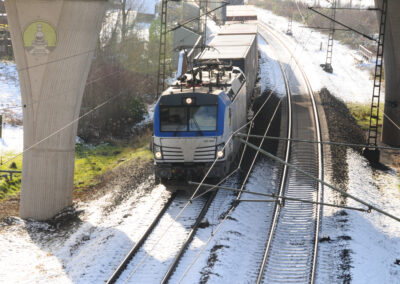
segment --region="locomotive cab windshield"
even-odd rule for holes
[[[217,105],[192,105],[192,98],[186,99],[191,102],[190,104],[186,103],[186,105],[176,106],[160,106],[160,132],[183,132],[191,132],[196,131],[200,132],[207,131],[217,131]]]

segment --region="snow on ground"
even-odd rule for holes
[[[386,283],[400,283],[400,265],[395,263],[400,261],[400,223],[375,212],[369,214],[356,211],[333,209],[325,206],[324,212],[322,238],[326,238],[320,245],[319,272],[317,276],[317,283]],[[327,36],[314,31],[300,28],[298,23],[293,24],[294,37],[284,36],[286,44],[290,47],[305,70],[315,92],[325,86],[336,96],[347,102],[354,102],[369,103],[373,84],[368,70],[359,68],[353,58],[353,51],[335,41],[333,55],[333,74],[323,72],[319,64],[325,63],[326,49],[319,50],[321,41],[326,48]],[[392,170],[385,171],[372,170],[367,161],[357,153],[349,149],[348,156],[349,179],[348,192],[400,218],[400,195],[398,174]],[[287,20],[264,10],[258,10],[261,19],[276,30],[284,34],[287,28]],[[325,188],[325,202],[336,203],[340,200],[339,194]],[[357,202],[347,199],[347,206],[362,207]]]
[[[281,32],[286,44],[292,50],[307,74],[314,91],[317,91],[326,86],[332,94],[342,99],[346,102],[354,102],[367,103],[371,102],[373,81],[370,73],[368,69],[358,68],[354,58],[356,52],[334,40],[332,67],[333,65],[333,74],[325,73],[319,65],[325,63],[326,57],[326,49],[328,40],[328,36],[310,29],[302,28],[302,23],[293,22],[293,37],[285,35],[287,29],[288,21],[286,18],[274,15],[272,12],[261,9],[257,9],[259,19],[277,31]],[[320,50],[321,42],[324,47]]]
[[[146,181],[128,198],[111,210],[106,210],[110,205],[111,193],[96,201],[78,205],[78,210],[83,210],[80,226],[76,226],[71,230],[59,231],[44,223],[14,219],[15,225],[2,228],[0,236],[0,283],[55,283],[98,283],[109,277],[115,267],[139,238],[170,194],[161,186],[149,190]],[[233,194],[220,190],[206,217],[210,223],[209,227],[200,229],[174,276],[172,283],[185,275],[183,283],[192,283],[208,279],[210,283],[247,282],[255,276],[253,258],[262,242],[268,213],[265,204],[241,203],[205,248],[204,245],[215,231],[225,212],[230,208]],[[370,214],[348,211],[348,221],[340,223],[341,218],[334,215],[336,211],[331,210],[332,215],[325,214],[323,224],[329,227],[324,232],[343,240],[350,238],[347,247],[351,252],[349,265],[353,283],[400,283],[400,266],[395,264],[396,259],[400,259],[400,228],[398,223],[374,212]],[[331,75],[321,71],[319,64],[325,62],[325,51],[318,51],[321,40],[326,47],[326,35],[299,28],[299,24],[294,23],[295,38],[287,37],[287,43],[293,48],[310,77],[314,90],[326,86],[338,96],[347,101],[366,102],[369,98],[372,83],[367,71],[358,69],[353,63],[350,49],[335,43],[333,67],[335,72]],[[362,157],[350,150],[348,158],[350,172],[349,192],[400,216],[400,195],[397,185],[398,181],[394,172],[373,172]],[[267,43],[259,38],[261,57],[260,68],[269,75],[261,81],[263,88],[279,85],[282,91],[280,70],[275,57]],[[264,192],[274,189],[274,179],[265,184],[265,176],[274,177],[273,164],[266,160],[257,165],[245,189]],[[0,96],[0,104],[20,104],[18,85],[13,85],[14,80],[3,80],[0,76],[0,91],[11,90]],[[336,255],[338,243],[321,243],[322,249],[332,253],[332,258],[321,264],[328,273],[333,266],[341,268],[346,262]],[[271,23],[278,31],[286,31],[287,20],[259,10],[264,20]],[[317,278],[318,283],[346,282],[334,271]],[[17,129],[6,126],[6,137],[12,137]],[[14,140],[5,140],[5,144],[18,145]],[[2,64],[2,70],[16,69]],[[204,250],[196,262],[196,257],[203,248]],[[352,201],[349,206],[357,206]],[[193,262],[193,267],[185,272]],[[257,198],[252,195],[245,198]]]
[[[375,211],[367,213],[357,211],[345,210],[329,207],[324,207],[324,214],[322,224],[322,236],[325,240],[320,242],[320,258],[318,264],[317,283],[354,283],[358,284],[379,283],[400,283],[400,265],[395,263],[400,260],[400,223]],[[369,203],[400,218],[400,192],[398,174],[393,170],[372,170],[365,158],[352,150],[347,151],[347,160],[349,172],[349,177],[347,189],[348,193]],[[338,203],[339,194],[325,187],[324,201],[328,203]],[[362,208],[366,207],[347,197],[347,206]]]
[[[56,229],[45,223],[30,221],[25,221],[15,218],[16,225],[3,228],[0,237],[0,246],[4,249],[0,250],[0,283],[100,283],[109,278],[116,267],[123,259],[127,253],[138,240],[157,214],[166,201],[170,194],[163,186],[158,186],[151,190],[149,188],[150,183],[146,182],[131,191],[129,197],[116,207],[110,210],[112,195],[116,195],[114,190],[97,201],[78,205],[78,210],[83,210],[79,227],[75,225],[68,229]],[[15,269],[22,266],[24,269]]]
[[[350,246],[352,253],[352,266],[351,271],[353,283],[400,283],[400,264],[395,264],[396,260],[400,262],[400,222],[396,221],[374,211],[368,214],[353,211],[349,211],[349,236],[351,237]],[[372,171],[365,158],[349,149],[348,154],[347,162],[349,166],[349,193],[361,197],[367,202],[400,218],[400,198],[399,181],[397,177],[397,173],[392,170],[383,172],[378,170]],[[349,200],[348,206],[360,206],[356,201]]]

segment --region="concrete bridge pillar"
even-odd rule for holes
[[[387,117],[384,117],[383,123],[382,142],[393,146],[400,147],[400,130],[397,128],[400,124],[400,1],[396,0],[388,0],[388,13],[387,17],[385,38],[384,57],[385,79],[385,106],[384,110]],[[382,0],[376,0],[375,2],[377,7],[382,7]],[[380,13],[378,13],[378,14],[380,18]]]
[[[72,196],[74,169],[75,139],[77,131],[77,123],[66,126],[79,117],[82,98],[87,78],[106,7],[108,3],[106,0],[6,0],[5,4],[9,22],[13,47],[19,75],[23,106],[24,144],[23,169],[20,214],[22,218],[32,218],[38,220],[44,220],[50,218],[72,203]]]

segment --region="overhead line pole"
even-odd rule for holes
[[[370,117],[369,129],[368,134],[368,143],[369,147],[366,147],[363,152],[364,156],[369,160],[373,162],[379,162],[380,151],[377,148],[379,120],[380,99],[382,84],[383,69],[384,51],[385,34],[386,28],[387,10],[388,0],[383,0],[382,5],[380,23],[378,43],[376,58],[374,78],[373,92],[371,104]]]
[[[328,38],[327,51],[326,60],[325,64],[321,65],[326,72],[331,73],[333,72],[332,64],[333,44],[333,40],[335,29],[335,21],[334,23],[336,16],[336,0],[333,0],[332,5],[332,15],[329,32]]]
[[[157,98],[159,97],[161,93],[165,88],[165,84],[166,62],[166,50],[167,16],[167,12],[168,0],[162,0],[161,3],[161,11],[160,32],[159,55],[158,69],[157,84]]]

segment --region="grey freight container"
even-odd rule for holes
[[[200,62],[214,59],[218,59],[225,62],[231,61],[233,65],[242,69],[246,77],[247,83],[247,95],[248,99],[251,97],[257,77],[258,71],[258,58],[257,35],[227,34],[216,36],[209,45],[211,47],[205,50],[199,55],[198,60]]]

